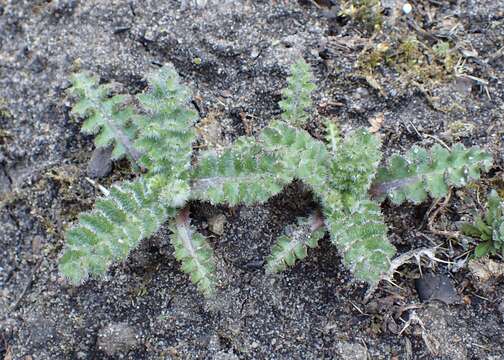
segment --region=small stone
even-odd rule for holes
[[[77,359],[82,360],[80,359],[85,359],[89,356],[85,353],[86,352],[80,351],[76,354]]]
[[[219,351],[219,352],[214,355],[216,356],[213,356],[213,360],[237,360],[239,359],[238,356],[232,353],[230,352],[232,351],[227,352],[223,351]]]
[[[478,56],[478,52],[474,49],[461,49],[460,51],[464,57],[469,58],[477,58]]]
[[[98,349],[105,352],[107,355],[112,356],[127,352],[136,347],[138,343],[134,329],[126,323],[111,323],[99,331],[98,338]]]
[[[258,49],[254,47],[251,51],[250,55],[251,59],[256,59],[260,54],[259,50]]]
[[[357,343],[344,342],[340,342],[337,346],[339,355],[340,355],[341,359],[346,360],[367,360],[367,351],[365,347]]]
[[[448,305],[451,304],[460,303],[460,298],[456,291],[450,278],[443,274],[437,274],[427,273],[421,278],[415,280],[415,286],[421,301],[423,302],[433,300],[438,300]]]
[[[463,96],[470,96],[474,83],[472,79],[465,77],[457,77],[454,82],[453,85],[454,90],[460,95]]]
[[[354,97],[355,99],[359,99],[368,98],[369,96],[369,92],[366,88],[362,87],[360,87],[355,90]]]
[[[42,243],[43,239],[42,237],[37,235],[32,238],[32,254],[36,255],[40,254],[42,247]]]
[[[231,98],[233,96],[231,92],[232,91],[227,90],[223,90],[221,93],[221,97],[222,96],[225,98]]]
[[[111,172],[112,166],[112,162],[111,158],[112,154],[112,146],[106,147],[99,147],[94,150],[86,170],[87,174],[90,178],[102,178],[107,176]]]
[[[212,217],[208,220],[209,230],[213,233],[217,235],[223,235],[224,231],[224,227],[226,222],[226,218],[224,214],[219,214]]]
[[[155,32],[150,29],[148,29],[145,33],[143,37],[147,42],[154,42],[156,38]]]
[[[403,6],[402,10],[404,14],[409,15],[407,14],[411,13],[412,9],[412,5],[408,3],[405,3]]]

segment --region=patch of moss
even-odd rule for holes
[[[357,62],[358,69],[366,76],[376,77],[375,75],[382,66],[396,71],[400,75],[398,79],[400,87],[404,87],[417,84],[422,84],[424,89],[428,91],[436,84],[449,80],[454,73],[456,64],[456,57],[449,43],[445,42],[439,42],[432,47],[421,41],[414,35],[399,32],[391,34],[381,34],[382,41],[378,42],[370,47],[359,55]]]
[[[465,122],[458,120],[453,122],[448,125],[448,133],[453,139],[457,140],[463,137],[469,136],[475,128],[474,124]]]
[[[383,25],[383,18],[381,4],[381,0],[351,0],[349,1],[344,1],[341,6],[340,16],[348,17],[358,24],[362,26],[362,28],[371,33],[372,33],[381,29]]]

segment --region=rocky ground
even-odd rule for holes
[[[491,0],[411,1],[412,11],[406,15],[401,0],[381,0],[381,8],[373,7],[373,0],[347,2],[278,0],[274,1],[2,0],[0,10],[0,358],[11,359],[333,359],[504,359],[503,261],[497,258],[473,262],[468,259],[474,244],[454,235],[459,221],[482,209],[488,188],[503,190],[504,36],[504,2]],[[89,209],[99,192],[85,179],[94,170],[87,168],[93,153],[92,138],[79,134],[80,120],[68,116],[72,103],[66,92],[72,71],[87,69],[135,94],[145,88],[144,74],[159,64],[171,61],[192,90],[201,118],[202,146],[221,146],[244,134],[256,135],[279,111],[277,103],[291,63],[302,55],[312,66],[319,89],[314,97],[317,112],[309,130],[315,136],[322,134],[321,117],[331,117],[345,131],[359,126],[372,127],[383,136],[385,157],[393,151],[405,152],[413,143],[428,146],[437,142],[479,145],[493,153],[496,165],[479,183],[453,192],[447,201],[401,206],[383,205],[392,241],[401,254],[416,248],[438,246],[436,257],[443,261],[401,266],[393,284],[383,283],[371,298],[364,300],[366,285],[354,282],[342,265],[337,250],[325,241],[304,261],[276,277],[265,276],[262,264],[273,242],[284,226],[316,205],[297,183],[266,204],[254,207],[218,208],[196,202],[190,206],[197,226],[209,236],[216,253],[220,283],[217,299],[205,301],[177,266],[164,228],[141,245],[125,263],[114,265],[105,281],[90,281],[79,287],[70,287],[58,273],[56,264],[62,248],[64,230],[82,210]],[[130,175],[127,162],[117,162],[98,181],[104,186]],[[222,235],[211,234],[208,227],[218,215],[226,220]]]

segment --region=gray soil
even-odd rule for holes
[[[398,81],[397,73],[384,66],[376,75],[379,86],[357,72],[356,57],[373,38],[358,22],[338,17],[339,1],[332,8],[329,1],[207,1],[114,0],[1,0],[0,5],[0,359],[361,359],[504,359],[504,285],[497,277],[484,284],[472,277],[464,259],[471,244],[450,240],[427,225],[431,213],[441,207],[433,227],[454,232],[457,222],[481,207],[480,199],[489,187],[504,188],[502,148],[504,101],[504,3],[496,0],[412,1],[413,13],[387,12],[382,36],[396,26],[420,37],[427,33],[456,43],[466,75],[439,81],[428,90]],[[223,145],[244,134],[254,135],[280,112],[277,103],[291,63],[302,55],[313,67],[319,89],[314,96],[317,111],[308,129],[317,138],[323,133],[322,116],[335,119],[344,131],[361,126],[369,127],[369,121],[383,112],[384,120],[379,131],[383,137],[385,158],[393,151],[405,152],[413,143],[425,146],[458,140],[468,145],[480,145],[494,154],[495,166],[478,184],[453,192],[447,205],[429,200],[422,204],[397,207],[383,203],[391,240],[402,253],[418,247],[440,245],[437,256],[448,263],[402,265],[393,285],[384,281],[370,299],[364,302],[366,285],[354,281],[342,265],[337,250],[325,241],[304,261],[274,278],[264,275],[263,263],[276,236],[290,223],[316,206],[313,198],[297,182],[263,206],[218,208],[196,202],[190,206],[195,224],[209,237],[218,261],[219,285],[217,298],[206,301],[178,268],[165,227],[135,250],[126,262],[113,266],[105,280],[91,280],[78,287],[69,286],[56,270],[65,230],[83,210],[89,209],[100,192],[85,179],[93,150],[92,138],[79,134],[80,120],[69,117],[72,101],[65,92],[71,72],[87,69],[135,94],[146,87],[143,74],[166,62],[172,62],[194,93],[194,101],[202,117],[202,145]],[[447,275],[457,294],[444,302],[421,303],[413,281],[434,264],[433,272]],[[128,163],[114,162],[111,173],[97,182],[105,186],[131,175]],[[209,220],[222,213],[227,219],[222,236],[209,233]],[[456,135],[450,125],[457,121],[474,126]],[[381,1],[394,7],[402,1]]]

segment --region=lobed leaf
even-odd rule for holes
[[[172,65],[165,65],[156,71],[150,73],[147,77],[149,85],[148,91],[137,96],[138,101],[148,114],[137,118],[139,133],[134,145],[145,154],[139,160],[149,171],[150,175],[162,174],[163,177],[170,177],[174,179],[188,179],[187,171],[191,168],[192,145],[196,138],[196,134],[193,126],[198,117],[197,113],[190,103],[191,95],[190,89],[180,83],[178,74]]]
[[[331,168],[331,184],[333,188],[353,198],[367,198],[367,193],[375,174],[382,155],[380,148],[382,143],[378,137],[364,129],[359,129],[347,135],[344,140],[339,142],[335,151],[332,157]]]
[[[284,234],[278,237],[276,242],[272,249],[271,253],[267,260],[266,268],[266,272],[271,273],[275,273],[283,271],[289,266],[293,266],[297,260],[303,260],[307,255],[307,248],[314,248],[318,246],[318,242],[324,235],[325,231],[322,227],[323,223],[318,224],[320,218],[311,215],[311,217],[298,219],[297,225],[287,227]]]
[[[371,284],[377,283],[389,269],[391,258],[395,255],[396,249],[389,242],[387,238],[387,227],[385,224],[378,204],[372,201],[366,200],[362,200],[356,202],[351,209],[345,209],[326,206],[324,209],[326,224],[330,233],[332,243],[337,247],[343,258],[343,262],[351,271],[355,277]]]
[[[173,211],[161,205],[158,198],[158,194],[150,189],[148,182],[143,179],[113,185],[108,195],[97,200],[94,211],[80,214],[78,224],[69,229],[66,233],[66,244],[65,251],[59,262],[59,269],[72,283],[77,284],[82,283],[90,275],[103,275],[110,266],[112,262],[126,259],[131,250],[135,248],[141,240],[152,235]]]
[[[111,96],[111,85],[100,85],[97,77],[92,76],[84,72],[73,74],[71,78],[72,86],[69,91],[79,99],[72,109],[72,113],[85,119],[84,123],[82,124],[81,131],[86,134],[95,135],[95,143],[96,147],[105,147],[113,144],[112,158],[117,159],[128,155],[135,161],[139,159],[140,155],[139,151],[133,146],[133,142],[135,134],[135,129],[131,122],[134,115],[134,111],[132,107],[126,104],[129,97],[122,95],[117,95]]]
[[[312,81],[313,77],[310,66],[302,58],[291,66],[291,74],[287,81],[287,87],[282,90],[283,99],[279,103],[280,108],[283,110],[281,117],[285,122],[293,126],[301,127],[304,126],[309,119],[312,108],[311,94],[316,87]]]
[[[190,224],[189,213],[187,209],[180,212],[170,226],[172,232],[171,241],[175,249],[175,256],[177,260],[181,262],[181,270],[189,275],[192,281],[205,296],[210,296],[214,293],[216,284],[215,275],[215,263],[213,257],[213,250],[201,233],[196,232]]]
[[[425,200],[428,194],[436,199],[446,195],[450,186],[462,186],[473,180],[479,179],[481,170],[488,171],[492,165],[492,158],[490,154],[476,147],[467,148],[458,143],[449,151],[437,144],[433,146],[430,152],[422,148],[415,146],[403,157],[399,155],[395,155],[390,158],[387,167],[379,169],[376,179],[371,191],[376,198],[381,199],[388,195],[393,203],[398,204],[408,200],[414,203],[419,203]]]
[[[278,158],[282,167],[286,171],[293,177],[301,180],[312,187],[316,193],[324,192],[327,187],[327,182],[329,174],[330,158],[329,154],[324,143],[315,139],[307,132],[303,130],[297,129],[281,121],[275,121],[261,132],[259,139],[265,151],[275,154]]]
[[[281,191],[285,185],[292,181],[292,177],[278,160],[276,156],[266,153],[249,138],[240,138],[230,147],[224,150],[222,154],[218,155],[213,152],[208,152],[202,155],[194,172],[192,187],[192,197],[199,200],[208,201],[214,204],[226,203],[232,206],[242,203],[247,205],[264,202]]]

